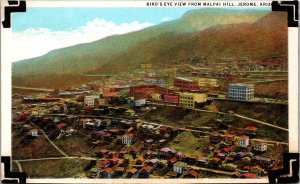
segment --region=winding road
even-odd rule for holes
[[[26,159],[18,160],[14,160],[14,162],[24,162],[37,161],[52,160],[56,160],[71,159],[77,159],[92,160],[103,160],[105,159],[100,159],[92,157],[83,157],[73,156],[70,156],[66,157],[50,157],[42,158]]]
[[[261,124],[275,128],[286,131],[288,131],[288,129],[278,126],[268,123],[258,120],[251,118],[238,114],[234,114],[234,116],[244,119],[255,122]]]
[[[39,88],[26,87],[18,86],[12,86],[12,88],[17,89],[29,90],[38,91],[52,92],[55,90],[53,89]]]
[[[21,165],[19,162],[20,161],[14,160],[12,161],[15,162],[17,164],[19,171],[19,172],[23,172]]]
[[[261,121],[256,119],[250,118],[246,116],[234,113],[234,116],[251,121],[261,124],[275,128],[286,131],[288,131],[288,129],[275,125],[265,122]],[[224,112],[217,111],[213,111],[198,109],[191,109],[192,110],[200,112],[212,113],[225,114]],[[150,103],[148,104],[163,106],[178,107],[182,108],[183,107],[171,105],[160,103]],[[189,109],[191,108],[187,108]]]

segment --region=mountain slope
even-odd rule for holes
[[[150,59],[155,63],[166,63],[183,58],[196,56],[223,57],[247,56],[252,58],[276,55],[287,55],[287,33],[286,14],[282,13],[256,12],[248,12],[238,11],[234,12],[226,10],[217,10],[214,15],[210,15],[211,11],[204,10],[192,11],[186,14],[179,20],[168,22],[139,31],[123,35],[112,36],[92,43],[78,45],[71,47],[53,51],[41,57],[22,61],[13,64],[13,85],[36,86],[53,87],[70,86],[77,82],[87,80],[87,78],[80,78],[79,73],[89,73],[129,71],[135,68],[141,63]],[[240,19],[242,16],[246,21]]]
[[[139,44],[146,41],[157,37],[166,33],[174,33],[178,34],[189,33],[203,30],[214,25],[223,24],[231,24],[245,22],[254,22],[268,13],[264,11],[236,11],[217,9],[215,11],[211,11],[211,9],[202,9],[188,12],[180,19],[160,24],[160,25],[150,27],[143,30],[121,35],[112,36],[90,43],[82,44],[52,51],[45,55],[40,57],[17,62],[13,63],[13,75],[25,76],[34,72],[43,74],[47,73],[52,74],[72,74],[92,70],[96,67],[105,63],[110,62],[112,57],[121,53],[125,50],[131,49],[135,47]]]
[[[127,52],[117,56],[118,60],[103,65],[95,70],[99,72],[108,71],[112,72],[119,69],[125,70],[126,69],[130,70],[138,66],[138,64],[147,59],[151,59],[155,63],[164,63],[178,60],[186,58],[191,58],[195,56],[207,56],[211,58],[226,57],[248,57],[253,59],[271,56],[287,55],[287,28],[286,15],[283,13],[279,13],[271,13],[254,23],[245,23],[225,25],[216,25],[201,31],[190,34],[177,34],[167,33],[158,37],[149,40],[139,45],[131,50],[127,50]],[[142,57],[144,60],[140,61]]]

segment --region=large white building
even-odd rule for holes
[[[237,83],[233,84],[229,84],[228,93],[229,99],[238,100],[250,100],[254,99],[254,86],[249,84],[246,84]]]

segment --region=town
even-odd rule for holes
[[[278,93],[272,93],[276,87],[281,88],[277,84],[287,83],[287,67],[280,57],[272,57],[259,59],[254,61],[247,58],[219,58],[213,65],[204,55],[193,58],[187,58],[180,62],[174,60],[173,64],[157,66],[150,61],[142,63],[132,73],[104,74],[80,74],[84,77],[95,77],[94,81],[67,89],[44,89],[20,87],[15,87],[13,95],[13,125],[13,157],[19,169],[32,159],[52,157],[87,160],[86,165],[81,169],[82,177],[93,178],[205,178],[209,177],[240,178],[258,178],[267,177],[268,171],[282,167],[281,153],[288,150],[287,138],[288,134],[287,123],[287,115],[282,115],[285,121],[278,122],[272,113],[263,111],[266,109],[277,109],[282,113],[287,114],[287,95]],[[49,147],[53,147],[52,152],[45,154],[44,149],[30,149],[31,145],[45,144]],[[265,83],[268,87],[270,83],[275,83],[275,86],[264,93]],[[36,172],[32,177],[39,177]]]

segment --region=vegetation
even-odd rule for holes
[[[90,155],[98,150],[99,150],[99,148],[87,145],[88,140],[89,138],[79,134],[75,135],[74,135],[67,137],[65,137],[59,140],[55,140],[54,143],[61,148],[64,152],[70,156],[90,156]],[[81,146],[78,146],[79,145]]]
[[[17,137],[18,135],[12,137],[12,145],[13,159],[26,159],[33,158],[50,157],[54,157],[63,156],[45,139],[46,138],[41,135],[37,138],[26,138],[26,136]]]
[[[227,111],[231,110],[239,114],[244,115],[248,117],[256,119],[286,128],[288,128],[288,105],[272,104],[250,103],[252,104],[234,101],[214,101],[213,103],[218,109],[224,111],[228,112]],[[237,121],[241,121],[240,119]]]
[[[171,142],[169,144],[170,147],[179,151],[180,151],[186,155],[188,155],[198,157],[203,156],[203,148],[204,150],[206,143],[207,145],[207,140],[202,138],[196,138],[192,133],[188,131],[185,131],[181,133]]]
[[[143,116],[146,119],[160,123],[166,124],[168,125],[184,127],[189,126],[205,126],[209,125],[211,121],[213,121],[216,116],[215,114],[209,113],[196,112],[192,110],[175,107],[157,107],[157,109],[146,112]]]
[[[27,173],[27,177],[30,178],[39,178],[48,177],[50,176],[54,178],[71,178],[78,177],[79,173],[84,173],[84,168],[88,165],[90,161],[86,160],[76,159],[67,159],[63,160],[45,160],[41,161],[23,162],[21,164],[23,171]]]

